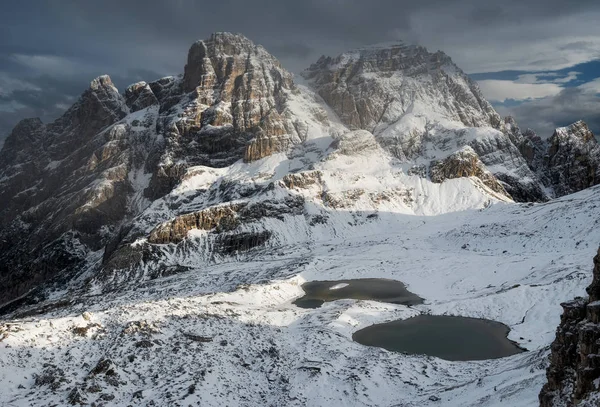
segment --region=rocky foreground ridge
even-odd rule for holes
[[[587,290],[589,298],[577,298],[572,301],[561,304],[564,311],[556,334],[556,338],[551,347],[550,365],[547,370],[548,383],[544,386],[539,396],[541,407],[570,406],[596,406],[600,404],[600,248],[594,260],[593,280]]]
[[[341,210],[354,216],[350,224],[358,225],[381,212],[427,214],[484,206],[497,201],[543,201],[592,186],[599,182],[600,148],[584,122],[557,131],[547,142],[530,131],[523,133],[512,118],[501,119],[474,83],[442,52],[430,53],[423,47],[403,45],[359,49],[334,58],[323,57],[303,73],[311,88],[295,84],[293,78],[267,50],[238,34],[218,33],[191,46],[183,75],[136,83],[120,94],[107,75],[97,78],[64,115],[48,125],[35,118],[19,122],[0,151],[0,304],[12,308],[47,298],[46,287],[62,289],[73,283],[80,287],[114,289],[124,282],[165,276],[206,262],[221,261],[258,250],[272,250],[294,239],[309,239],[324,228],[334,228],[330,214]],[[294,232],[286,231],[293,222]]]

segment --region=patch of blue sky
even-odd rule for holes
[[[535,75],[538,84],[543,82],[554,83],[560,83],[561,87],[573,87],[582,85],[600,77],[600,59],[578,64],[567,68],[553,71],[527,71],[511,70],[495,72],[480,73],[470,74],[469,76],[476,81],[493,79],[498,80],[517,81],[525,75]],[[569,78],[571,72],[576,72],[578,75],[571,75],[572,79]],[[565,82],[559,82],[565,79],[571,79]]]

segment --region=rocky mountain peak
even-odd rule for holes
[[[237,55],[245,55],[249,53],[254,52],[261,46],[256,45],[249,39],[243,35],[238,33],[224,32],[214,32],[208,40],[203,41],[209,51],[210,55],[217,55],[221,54],[234,56]]]
[[[362,48],[342,54],[335,58],[323,57],[302,74],[350,129],[363,129],[372,132],[381,146],[400,160],[413,163],[418,167],[436,166],[440,160],[469,145],[481,159],[481,165],[493,168],[492,173],[503,187],[493,186],[496,191],[505,191],[517,201],[546,200],[546,195],[516,145],[520,140],[521,134],[515,120],[509,117],[504,121],[485,99],[477,85],[441,51],[432,53],[422,46],[399,44],[386,45]],[[477,173],[491,179],[482,166]]]
[[[291,74],[282,68],[279,62],[263,48],[241,35],[228,33],[215,33],[209,39],[195,42],[190,48],[182,80],[171,78],[148,85],[161,103],[160,111],[164,111],[165,117],[161,122],[168,150],[164,152],[160,160],[159,171],[154,174],[150,185],[151,197],[161,196],[174,186],[181,175],[179,163],[185,162],[191,165],[206,165],[212,167],[225,167],[238,160],[253,161],[286,149],[291,144],[301,142],[298,132],[287,112],[290,93],[294,87]],[[172,104],[178,104],[179,108],[169,111]],[[182,91],[183,95],[177,93],[177,89]]]
[[[261,394],[261,405],[312,405],[322,403],[324,376],[341,385],[329,404],[436,404],[465,404],[464,391],[475,394],[471,406],[487,401],[514,405],[530,399],[534,383],[539,385],[550,318],[556,314],[548,304],[583,287],[581,253],[589,253],[587,241],[598,242],[600,207],[594,203],[600,187],[549,204],[512,205],[510,200],[541,201],[548,199],[537,174],[544,174],[545,186],[576,190],[597,181],[594,149],[582,123],[557,133],[557,151],[548,154],[549,143],[519,129],[515,118],[500,119],[473,82],[443,53],[403,44],[367,48],[321,59],[305,73],[314,89],[292,83],[292,76],[263,48],[238,34],[218,33],[191,46],[183,75],[132,84],[121,95],[108,76],[97,77],[63,116],[45,126],[38,118],[21,121],[0,153],[0,312],[16,322],[0,323],[0,376],[9,380],[0,402],[31,405],[41,401],[58,405],[144,402],[233,405]],[[404,280],[413,288],[428,291],[425,310],[506,320],[529,352],[504,361],[462,364],[363,350],[349,340],[353,330],[396,315],[406,318],[420,310],[378,305],[371,301],[336,301],[320,309],[298,311],[293,304],[304,280],[357,277],[370,270]],[[598,278],[589,289],[592,302],[586,308],[598,323]],[[599,366],[597,342],[583,342],[594,356],[582,370]],[[577,360],[576,334],[569,336],[569,360]],[[206,363],[198,363],[197,346],[202,346]],[[556,262],[548,263],[548,253],[558,252]],[[211,385],[218,381],[225,383],[216,393]],[[571,307],[582,319],[586,309]],[[358,400],[347,396],[361,389]]]
[[[362,70],[366,71],[381,72],[389,72],[406,70],[413,74],[422,71],[432,71],[447,66],[451,66],[455,67],[450,57],[440,51],[431,54],[425,47],[417,45],[411,45],[400,42],[394,43],[382,44],[361,48],[338,56],[334,61],[335,64],[347,64],[350,62],[358,64]]]
[[[126,89],[125,93],[125,97],[126,103],[129,108],[131,112],[139,111],[145,108],[160,103],[149,85],[146,82],[142,81],[131,85]]]
[[[501,122],[500,117],[483,97],[476,83],[472,81],[442,52],[430,53],[425,47],[403,44],[386,45],[362,48],[342,54],[334,58],[324,57],[303,72],[303,76],[310,81],[317,91],[349,127],[370,130],[377,135],[383,133],[391,124],[398,123],[403,116],[426,114],[422,109],[427,109],[427,115],[438,120],[451,120],[470,126],[491,126],[499,129]]]
[[[567,127],[557,128],[552,136],[547,141],[547,151],[544,157],[544,161],[547,165],[550,185],[558,196],[569,194],[600,183],[600,146],[585,122],[579,121]]]
[[[37,118],[19,123],[0,155],[0,210],[4,224],[11,225],[0,238],[11,244],[2,252],[5,269],[0,269],[0,287],[5,284],[5,301],[21,295],[34,286],[19,273],[35,275],[36,283],[44,283],[69,270],[85,267],[86,254],[106,249],[102,255],[107,260],[119,247],[128,249],[128,240],[143,234],[135,219],[150,205],[168,197],[186,179],[191,168],[202,167],[203,171],[226,174],[221,168],[234,168],[279,153],[294,164],[294,171],[310,168],[329,155],[331,164],[355,151],[365,155],[383,154],[396,164],[414,164],[406,176],[417,175],[435,183],[447,183],[456,178],[470,178],[484,196],[499,200],[541,201],[547,198],[519,147],[526,139],[513,118],[501,120],[474,83],[442,52],[429,53],[424,47],[396,43],[358,49],[333,57],[323,57],[303,74],[328,106],[308,88],[294,85],[291,74],[261,46],[238,34],[216,33],[190,47],[183,75],[129,85],[122,96],[106,74],[93,80],[75,104],[57,120],[44,126]],[[234,182],[224,181],[221,191],[198,192],[198,209],[255,194],[263,187],[240,192]],[[33,254],[50,241],[62,245],[55,259],[20,256],[23,250]],[[327,205],[342,206],[347,196],[360,197],[365,191],[349,193],[326,192]],[[577,124],[564,134],[578,133],[587,141],[585,124]],[[165,211],[168,216],[185,215],[182,208]],[[398,192],[409,203],[407,188],[399,187]],[[343,122],[326,112],[330,106]],[[7,153],[12,146],[21,153]],[[66,252],[69,262],[61,261]],[[316,183],[317,175],[308,177]]]
[[[597,144],[597,141],[594,135],[587,125],[582,119],[570,125],[565,127],[557,128],[551,138],[551,144],[556,142],[552,140],[564,140],[570,138],[574,138],[584,143],[590,143],[593,145]]]
[[[29,143],[34,142],[36,136],[44,126],[40,118],[26,118],[19,121],[7,138],[4,145],[6,149],[16,149],[24,147]]]
[[[117,89],[114,85],[109,75],[102,75],[92,80],[90,84],[90,89],[94,91],[105,90],[115,91],[118,93]]]
[[[95,97],[104,102],[119,102],[118,106],[114,106],[115,109],[122,109],[123,107],[122,103],[123,99],[115,85],[113,83],[109,75],[101,75],[91,81],[88,89],[81,95],[80,100]],[[113,106],[109,107],[113,109]]]
[[[226,32],[212,34],[208,40],[197,41],[190,47],[184,73],[183,87],[185,92],[190,92],[198,86],[206,87],[212,85],[214,81],[221,82],[233,77],[237,77],[241,72],[250,71],[257,67],[256,61],[260,60],[262,66],[278,70],[280,75],[285,78],[284,85],[289,88],[292,84],[291,74],[282,69],[277,59],[266,51],[262,46],[254,44],[251,40],[240,34],[234,34]]]

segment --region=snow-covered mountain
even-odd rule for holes
[[[132,403],[234,405],[422,405],[436,398],[468,405],[494,405],[503,400],[530,402],[542,386],[544,361],[560,312],[558,303],[581,293],[588,278],[585,268],[599,240],[598,186],[600,166],[597,143],[583,122],[559,130],[545,143],[530,131],[522,133],[512,118],[501,119],[471,80],[444,54],[401,44],[355,50],[335,58],[324,57],[302,74],[308,82],[302,86],[263,48],[238,34],[218,33],[191,46],[183,75],[133,84],[121,95],[107,76],[98,77],[64,116],[46,126],[37,119],[23,120],[11,133],[0,154],[0,309],[9,319],[0,328],[0,378],[7,388],[0,401],[13,404],[92,403]],[[497,361],[460,364],[366,348],[351,341],[351,333],[368,323],[413,315],[418,311],[484,317],[504,322],[511,327],[511,338],[532,352]],[[415,308],[364,301],[339,301],[317,310],[301,310],[290,303],[302,293],[299,282],[362,277],[399,278],[427,302]],[[540,202],[578,191],[582,192],[545,203]],[[201,364],[196,363],[198,351],[206,354]],[[19,368],[18,380],[9,374]]]
[[[359,128],[371,131],[382,146],[394,156],[426,173],[433,161],[445,158],[459,149],[467,146],[471,147],[512,196],[519,201],[537,201],[546,199],[541,184],[510,137],[512,120],[503,121],[484,98],[477,84],[473,81],[442,52],[430,53],[422,46],[395,45],[362,49],[343,54],[335,58],[322,57],[318,62],[305,71],[304,75],[349,128]]]

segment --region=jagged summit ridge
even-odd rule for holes
[[[571,125],[557,128],[553,136],[554,137],[563,139],[572,136],[577,138],[585,143],[590,143],[597,144],[597,139],[596,141],[594,135],[591,131],[587,125],[583,120],[579,120]]]
[[[240,35],[221,33],[191,45],[183,74],[131,85],[120,95],[107,76],[98,77],[64,116],[46,126],[36,119],[20,122],[0,156],[0,314],[28,318],[0,326],[1,358],[9,384],[0,401],[23,403],[130,403],[133,398],[168,405],[172,403],[234,405],[260,397],[260,405],[319,405],[324,390],[333,404],[416,405],[453,404],[489,400],[515,405],[541,385],[543,349],[550,342],[546,328],[553,325],[551,304],[582,287],[581,254],[589,251],[583,239],[598,241],[598,187],[548,204],[514,205],[512,200],[537,201],[548,199],[539,174],[551,175],[535,163],[545,161],[531,133],[522,134],[514,119],[501,120],[465,75],[442,53],[431,54],[419,47],[385,47],[318,64],[311,81],[318,94],[293,79],[267,51]],[[298,310],[292,303],[304,279],[357,278],[372,273],[402,280],[427,294],[426,311],[500,319],[513,328],[513,338],[532,350],[513,359],[465,365],[362,348],[349,335],[362,325],[419,313],[418,309],[366,301],[338,301],[318,310]],[[556,154],[564,164],[588,155],[569,146],[590,143],[581,124],[561,135]],[[323,103],[328,94],[341,98],[341,105]],[[573,167],[555,166],[559,175],[571,174]],[[556,264],[548,264],[548,253],[561,252]],[[198,345],[207,358],[197,360]]]
[[[121,95],[106,75],[95,79],[74,105],[58,120],[45,126],[38,120],[23,121],[16,129],[0,154],[0,190],[2,197],[3,242],[0,275],[0,303],[14,299],[42,283],[85,271],[128,280],[162,275],[166,267],[180,267],[180,254],[195,255],[207,262],[225,258],[237,251],[260,250],[310,236],[320,224],[328,225],[329,211],[384,211],[392,213],[432,214],[483,206],[503,200],[539,201],[547,198],[538,177],[521,152],[523,137],[514,122],[502,121],[471,80],[442,52],[430,53],[423,47],[400,44],[360,49],[334,58],[322,58],[305,72],[316,92],[294,83],[292,75],[261,46],[238,34],[217,33],[190,46],[183,75],[132,84]],[[159,225],[175,225],[177,240],[147,239]],[[186,235],[195,229],[208,232],[200,247],[188,241]],[[164,244],[180,253],[167,260],[156,244]],[[229,208],[226,225],[216,221],[223,205]],[[285,233],[284,220],[303,232]],[[140,272],[150,264],[156,265],[156,270]],[[52,242],[52,252],[44,250]]]
[[[441,68],[445,68],[451,71],[457,69],[450,57],[441,51],[430,53],[424,46],[406,44],[402,42],[391,42],[362,47],[341,54],[336,57],[323,56],[308,68],[304,75],[310,76],[310,72],[324,66],[333,71],[350,64],[358,64],[357,71],[372,72],[382,72],[405,71],[409,74],[416,74],[420,72],[434,71]]]
[[[584,121],[579,121],[565,127],[557,128],[549,138],[545,139],[539,136],[531,129],[522,134],[517,126],[514,136],[522,154],[526,159],[529,166],[547,190],[551,197],[561,196],[573,193],[600,183],[600,145]]]
[[[443,52],[429,53],[425,47],[401,44],[371,48],[362,48],[342,54],[334,58],[323,56],[313,65],[303,72],[303,76],[312,81],[319,93],[338,114],[342,120],[351,127],[366,129],[377,133],[420,104],[431,109],[431,113],[439,113],[448,119],[457,121],[467,125],[500,127],[500,117],[483,97],[477,85],[472,81]],[[445,101],[445,106],[440,104],[441,99]]]
[[[431,53],[421,46],[392,45],[387,47],[365,48],[342,54],[335,58],[323,57],[303,74],[348,127],[370,130],[384,148],[399,159],[426,170],[436,161],[442,160],[465,146],[471,146],[511,196],[518,201],[545,200],[546,196],[538,180],[511,139],[508,128],[482,94],[477,84],[473,81],[442,52]]]
[[[279,61],[265,50],[262,46],[254,44],[251,40],[240,34],[234,34],[226,33],[215,33],[207,40],[199,40],[192,45],[188,53],[188,57],[184,72],[184,91],[189,92],[198,86],[206,86],[205,81],[211,81],[214,74],[216,81],[223,81],[228,76],[235,75],[234,71],[242,69],[251,69],[259,67],[265,67],[270,70],[274,68],[279,71],[284,80],[283,85],[289,88],[292,86],[291,75],[281,67]],[[256,60],[260,60],[263,65],[259,65]],[[233,72],[227,72],[228,68]]]
[[[0,154],[1,229],[0,234],[0,305],[19,297],[41,284],[65,281],[95,265],[118,245],[150,203],[169,192],[179,183],[189,167],[201,165],[211,168],[223,168],[241,160],[249,162],[286,150],[308,138],[325,136],[333,126],[325,122],[326,112],[306,94],[294,90],[291,74],[284,70],[275,58],[243,36],[221,33],[191,46],[185,75],[132,84],[121,95],[106,74],[94,79],[75,104],[54,122],[45,125],[38,119],[26,119],[16,126]]]

